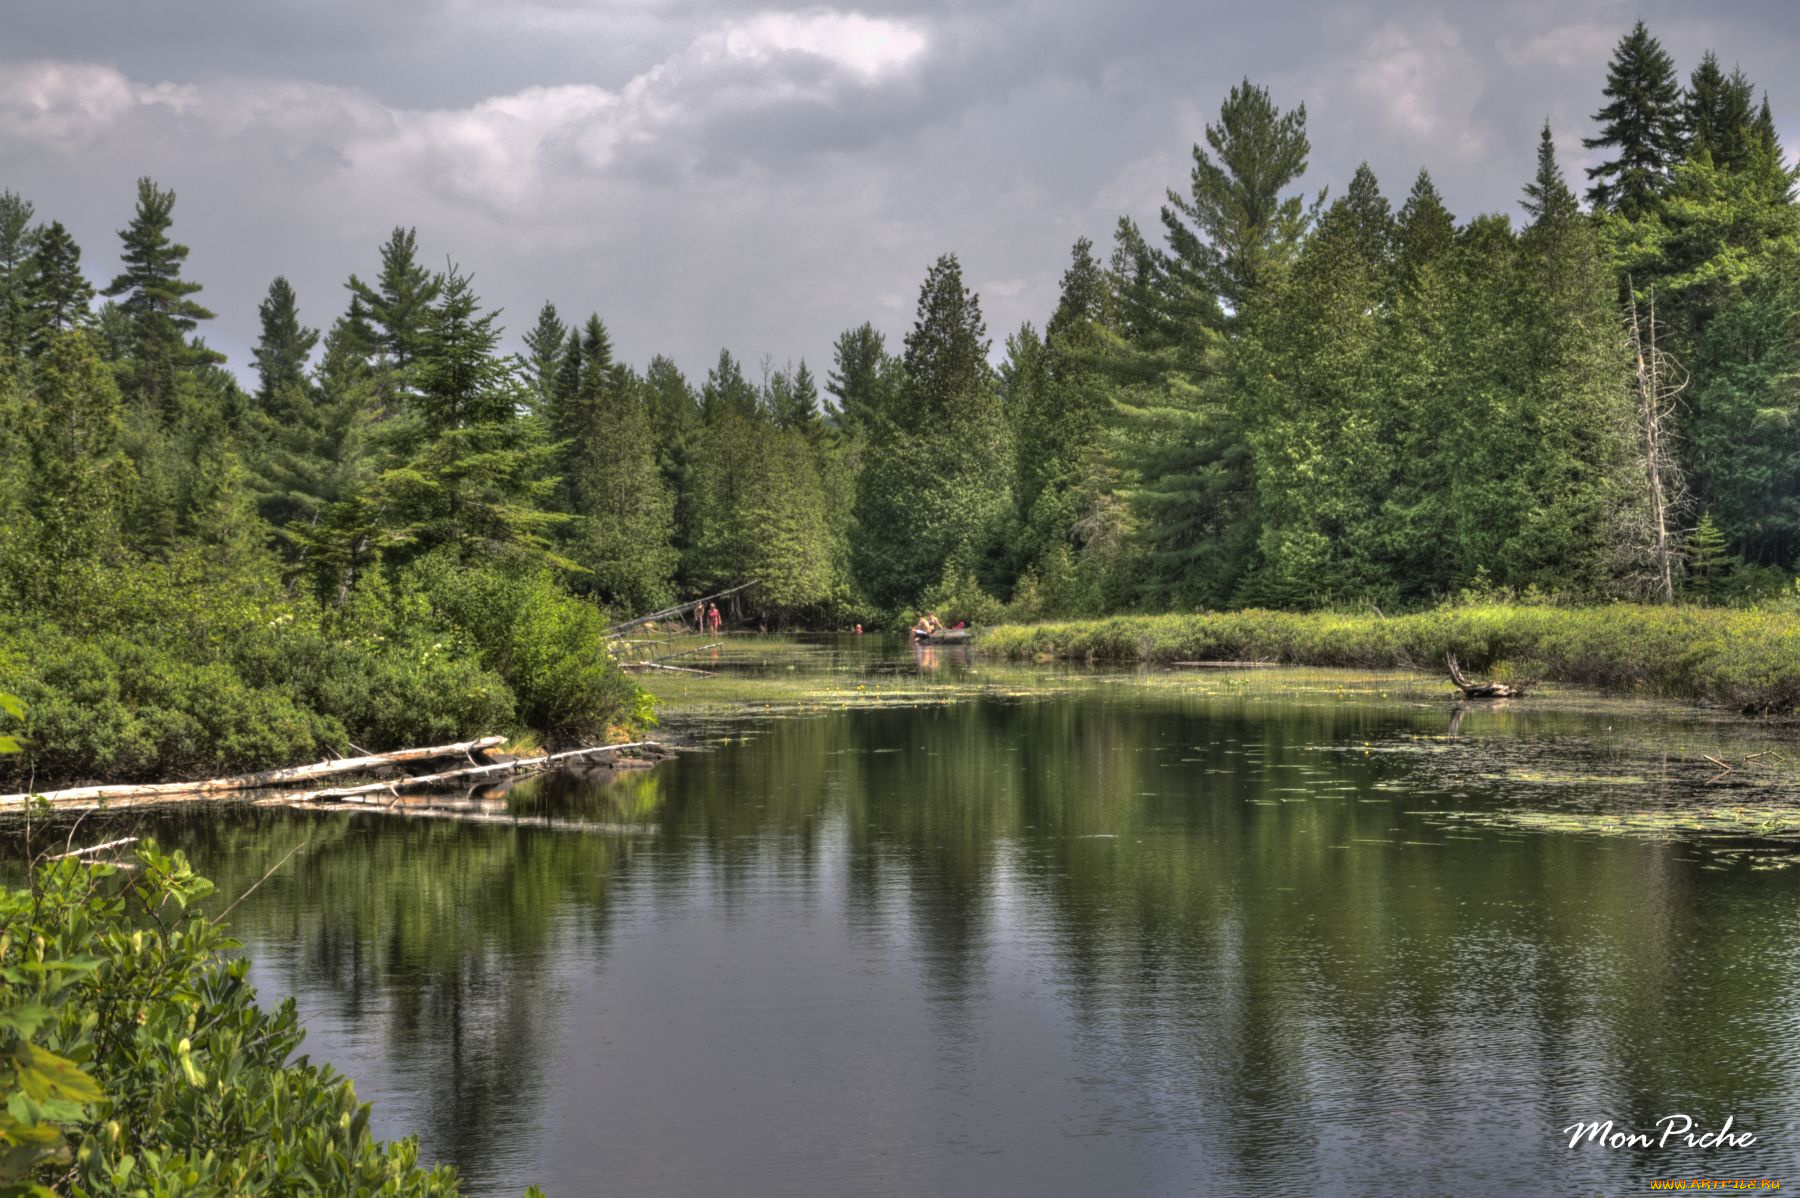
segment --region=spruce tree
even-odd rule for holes
[[[536,326],[524,336],[527,377],[532,390],[534,410],[547,410],[557,383],[557,378],[564,356],[566,342],[570,331],[559,315],[554,303],[547,302],[541,307]]]
[[[401,459],[382,473],[376,487],[390,515],[381,532],[393,552],[405,556],[443,546],[453,547],[462,561],[520,551],[547,560],[561,560],[550,552],[549,533],[561,520],[543,507],[558,482],[548,471],[555,451],[535,435],[535,424],[521,419],[522,391],[512,358],[499,356],[498,312],[483,313],[469,279],[452,267],[443,280],[437,303],[426,314],[409,371],[415,391],[407,404],[414,426],[398,447]]]
[[[433,326],[434,308],[445,286],[445,279],[418,263],[416,229],[395,227],[380,250],[381,266],[375,286],[370,286],[353,274],[345,285],[351,293],[350,319],[371,347],[382,401],[390,405],[408,395],[415,385],[411,375],[415,362],[422,353]]]
[[[68,571],[87,569],[118,549],[121,512],[132,477],[132,467],[120,449],[122,426],[120,396],[111,376],[99,359],[85,332],[68,330],[49,339],[40,359],[28,405],[27,440],[32,477],[26,500],[37,537],[38,553],[57,577],[39,580],[50,589],[68,583]]]
[[[1609,209],[1634,219],[1648,212],[1667,185],[1673,166],[1683,153],[1681,92],[1672,60],[1640,19],[1615,48],[1603,94],[1610,100],[1593,118],[1601,125],[1600,135],[1582,140],[1585,148],[1607,148],[1613,156],[1586,171],[1593,182],[1586,196],[1596,209]]]
[[[834,346],[834,365],[827,377],[826,388],[836,401],[833,419],[839,428],[850,434],[865,434],[888,407],[897,383],[897,364],[887,352],[883,335],[867,322],[840,334]]]
[[[258,377],[257,404],[262,412],[279,423],[291,413],[292,395],[306,388],[309,357],[319,338],[318,330],[303,326],[299,321],[295,293],[285,277],[277,276],[271,283],[266,297],[259,306],[261,333],[252,354]]]
[[[986,358],[988,346],[978,298],[965,286],[958,258],[947,253],[932,266],[921,288],[916,321],[905,342],[904,377],[893,417],[877,425],[857,484],[855,570],[866,594],[885,607],[909,604],[940,577],[953,554],[983,554],[998,535],[1010,504],[1011,455],[1005,419]]]
[[[745,376],[741,366],[728,350],[721,349],[719,359],[709,371],[701,390],[701,415],[708,425],[716,423],[728,412],[746,418],[756,413],[759,407],[758,391]]]
[[[1687,158],[1694,159],[1704,154],[1718,167],[1728,170],[1740,170],[1746,162],[1755,124],[1754,86],[1740,69],[1727,76],[1722,70],[1715,54],[1709,50],[1693,73],[1683,99],[1682,125]]]
[[[1619,323],[1614,282],[1601,257],[1592,226],[1581,218],[1546,136],[1540,147],[1538,172],[1526,195],[1534,219],[1519,239],[1517,300],[1521,317],[1515,335],[1524,377],[1518,417],[1521,433],[1534,452],[1517,467],[1527,489],[1526,517],[1503,557],[1513,585],[1589,596],[1606,593],[1624,568],[1624,556],[1633,550],[1632,512],[1644,488],[1631,472],[1635,424],[1626,376],[1627,355]]]
[[[32,226],[33,205],[10,190],[0,191],[0,353],[6,360],[17,360],[24,355],[33,325],[30,311],[38,260],[35,252],[42,232]]]
[[[79,248],[59,220],[43,230],[34,252],[29,303],[32,353],[41,354],[55,334],[88,325],[92,319],[90,305],[95,293],[81,269]]]
[[[1359,167],[1346,193],[1329,208],[1286,279],[1236,349],[1247,369],[1246,435],[1254,460],[1261,564],[1252,594],[1258,601],[1291,607],[1364,600],[1393,601],[1375,511],[1395,479],[1395,409],[1382,374],[1391,269],[1392,217],[1367,164]]]
[[[580,570],[573,585],[616,610],[633,614],[662,607],[672,596],[672,582],[679,556],[671,544],[674,499],[658,467],[648,399],[640,380],[615,368],[605,327],[595,315],[587,322],[577,350],[583,360],[576,382],[576,403],[560,403],[557,409],[564,491],[574,518],[565,530],[564,553]]]

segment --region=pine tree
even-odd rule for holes
[[[1635,421],[1626,380],[1627,355],[1619,322],[1614,281],[1603,262],[1592,226],[1580,217],[1547,137],[1541,143],[1537,175],[1526,195],[1534,220],[1519,238],[1517,297],[1520,319],[1515,334],[1524,383],[1517,420],[1531,456],[1517,467],[1527,489],[1526,518],[1502,558],[1513,585],[1589,595],[1605,593],[1622,571],[1621,554],[1632,549],[1631,516],[1645,487],[1632,474]]]
[[[55,334],[89,325],[92,319],[90,305],[95,293],[81,269],[79,248],[59,220],[43,230],[35,249],[29,303],[32,353],[41,354]]]
[[[1247,439],[1254,457],[1261,562],[1254,598],[1284,606],[1365,600],[1392,601],[1375,512],[1395,479],[1395,409],[1382,376],[1393,237],[1392,217],[1371,170],[1361,165],[1345,194],[1328,209],[1292,270],[1238,350],[1253,382],[1246,391]]]
[[[30,308],[38,260],[35,252],[42,232],[32,226],[33,205],[9,190],[0,191],[0,355],[7,360],[17,360],[24,355],[32,327]]]
[[[259,381],[256,399],[260,411],[278,422],[291,415],[292,394],[306,390],[309,356],[319,340],[319,331],[300,325],[295,294],[285,277],[277,276],[271,283],[266,297],[259,306],[261,334],[252,354]]]
[[[182,279],[181,271],[190,249],[169,239],[176,193],[161,189],[147,176],[138,181],[138,199],[133,221],[121,232],[123,269],[103,292],[110,297],[121,297],[118,307],[130,326],[130,380],[139,401],[163,411],[166,420],[174,418],[179,400],[177,373],[222,361],[223,357],[188,336],[214,314],[191,298],[202,289],[200,284]]]
[[[744,418],[754,415],[759,408],[759,397],[756,389],[745,376],[741,366],[727,350],[721,349],[720,356],[701,387],[701,411],[704,421],[709,425],[716,423],[728,412]]]
[[[353,274],[345,285],[351,293],[350,319],[360,335],[372,348],[382,402],[390,405],[409,394],[415,384],[410,375],[432,332],[434,307],[445,288],[445,279],[418,264],[416,229],[395,227],[380,250],[381,270],[373,288]]]
[[[540,310],[536,326],[524,336],[527,377],[532,390],[534,410],[547,410],[557,383],[558,373],[564,357],[566,342],[570,331],[561,319],[554,303],[546,302]]]
[[[1300,195],[1282,195],[1305,171],[1310,150],[1304,104],[1285,114],[1270,102],[1268,91],[1245,80],[1227,95],[1217,123],[1206,126],[1206,139],[1217,159],[1196,144],[1188,195],[1168,191],[1169,206],[1162,210],[1176,280],[1192,291],[1203,320],[1213,299],[1233,313],[1242,312],[1256,292],[1291,260],[1318,205],[1308,208]]]
[[[866,323],[840,334],[834,346],[834,365],[827,378],[826,388],[836,401],[833,419],[839,428],[850,434],[865,434],[888,408],[897,384],[897,362],[886,352],[884,338],[871,324]]]
[[[522,393],[512,359],[499,356],[498,312],[482,313],[469,279],[452,267],[443,281],[438,301],[427,315],[409,371],[416,390],[408,405],[416,426],[400,447],[401,460],[383,472],[377,483],[380,501],[390,513],[381,531],[389,546],[402,556],[450,545],[464,561],[516,550],[550,560],[548,533],[562,521],[543,507],[558,482],[548,471],[555,449],[534,436],[536,425],[520,418]]]
[[[1683,153],[1681,92],[1672,60],[1640,19],[1615,48],[1603,94],[1611,101],[1594,115],[1602,133],[1582,141],[1585,148],[1609,148],[1615,156],[1586,171],[1593,183],[1586,196],[1597,209],[1610,209],[1633,219],[1646,213],[1667,186],[1671,170]]]
[[[1697,160],[1703,153],[1720,169],[1739,170],[1745,165],[1754,131],[1754,86],[1740,69],[1725,76],[1715,54],[1709,50],[1691,76],[1689,86],[1684,95],[1682,124],[1687,158]]]
[[[59,577],[39,580],[54,590],[65,571],[85,568],[118,549],[121,512],[132,475],[131,464],[119,450],[122,430],[120,398],[115,384],[84,333],[74,330],[51,337],[40,360],[28,406],[27,439],[32,476],[26,502],[37,534],[38,552]]]
[[[877,424],[857,486],[855,572],[865,592],[880,605],[892,607],[908,604],[941,576],[945,563],[958,551],[983,553],[998,534],[1010,504],[1010,450],[1005,419],[986,359],[988,343],[977,297],[964,285],[960,264],[954,255],[944,255],[931,267],[921,288],[916,321],[905,342],[905,375],[893,417]]]

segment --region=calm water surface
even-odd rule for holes
[[[1689,762],[1729,727],[1665,709],[1566,702],[1465,714],[1396,684],[1337,692],[1324,681],[1287,698],[1262,692],[1256,679],[1211,679],[1203,692],[1101,680],[1040,695],[686,726],[708,748],[624,781],[532,780],[505,796],[514,823],[273,811],[133,816],[235,895],[300,839],[308,846],[233,914],[265,996],[297,996],[312,1053],[354,1076],[383,1136],[418,1133],[426,1157],[458,1164],[472,1193],[684,1195],[1640,1194],[1656,1176],[1775,1177],[1800,1187],[1799,871],[1753,869],[1694,842],[1510,831],[1443,817],[1520,805],[1715,801]],[[1757,1135],[1755,1147],[1709,1151],[1568,1149],[1562,1127],[1609,1117],[1635,1130],[1675,1111]]]

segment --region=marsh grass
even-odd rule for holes
[[[992,627],[979,637],[977,653],[1001,659],[1165,663],[1186,660],[1265,660],[1285,664],[1440,672],[1446,653],[1455,653],[1466,669],[1505,679],[1530,677],[1630,694],[1684,699],[1755,714],[1786,714],[1800,705],[1800,618],[1788,612],[1620,605],[1586,608],[1515,605],[1462,606],[1391,617],[1370,613],[1292,613],[1257,610],[1183,615],[1121,616],[1096,620]]]

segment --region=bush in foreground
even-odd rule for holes
[[[108,865],[63,860],[40,867],[29,888],[0,892],[0,1055],[9,1067],[6,1106],[0,1113],[0,1195],[226,1196],[305,1193],[341,1195],[451,1195],[460,1192],[452,1168],[422,1169],[413,1140],[380,1143],[369,1132],[370,1106],[357,1101],[351,1082],[295,1053],[304,1037],[291,998],[271,1012],[259,1008],[246,981],[249,962],[230,955],[239,945],[194,905],[211,895],[212,884],[193,873],[181,853],[164,855],[148,842],[136,852],[136,878]]]

